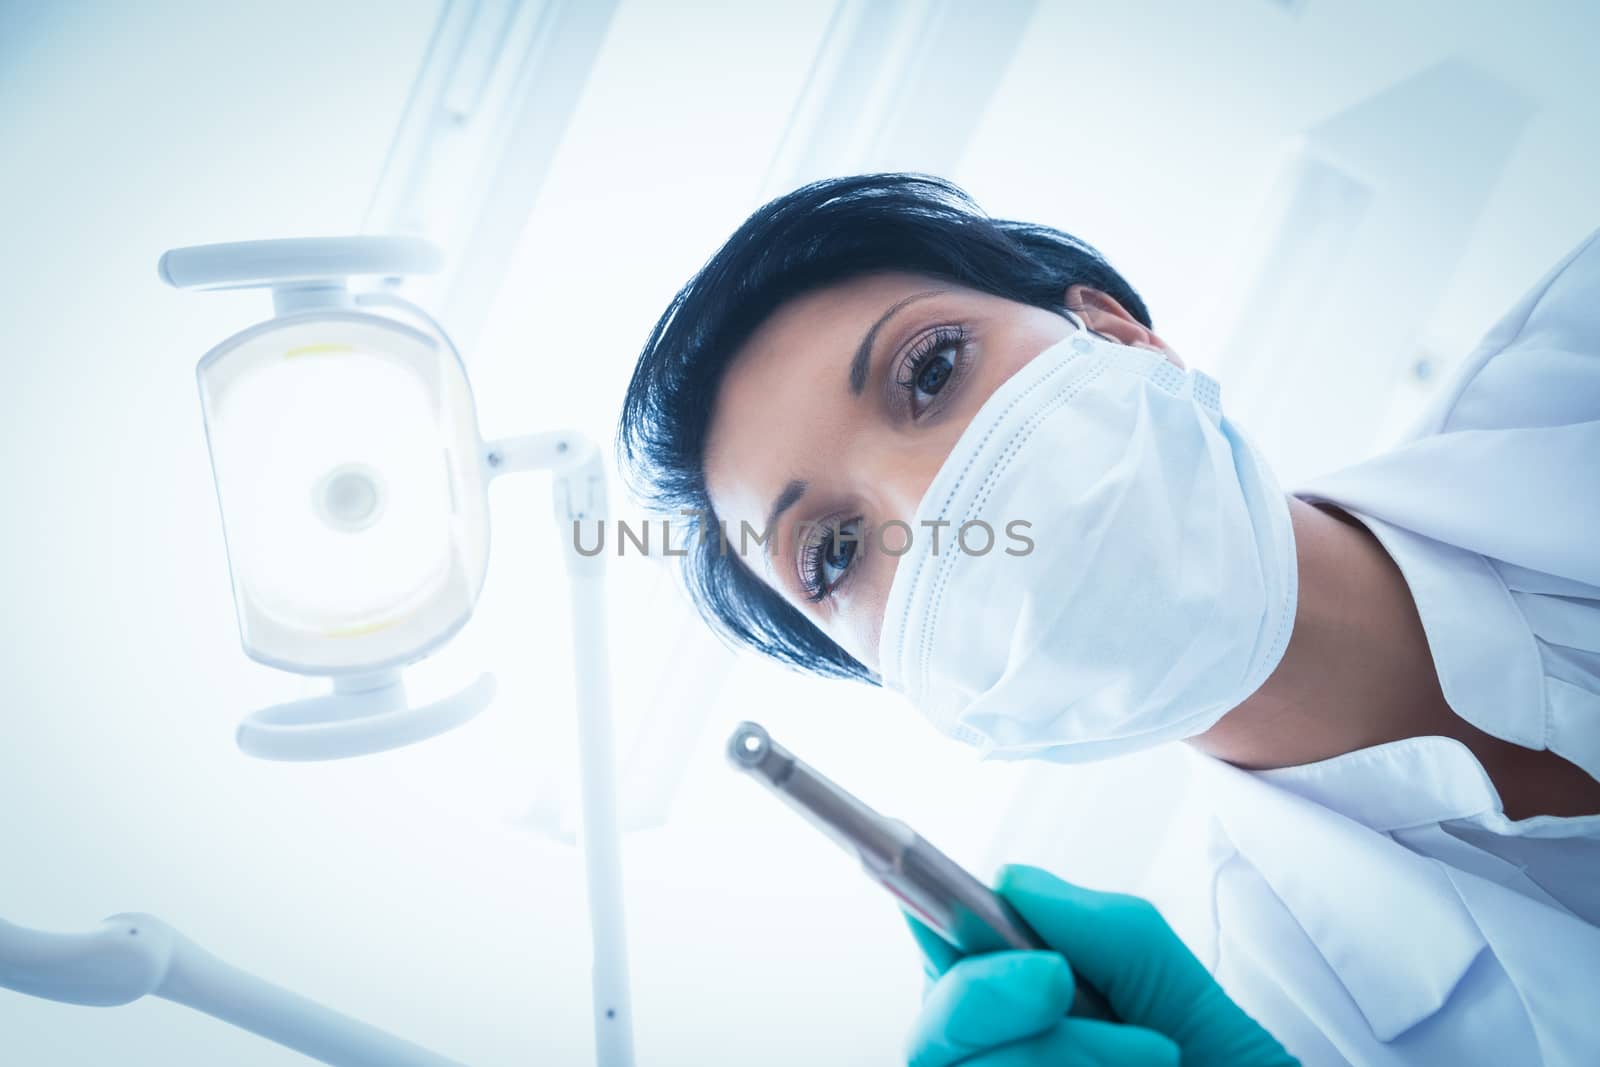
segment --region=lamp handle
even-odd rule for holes
[[[175,288],[204,290],[302,285],[314,283],[342,283],[347,277],[368,275],[395,276],[437,273],[444,261],[438,248],[422,238],[400,235],[362,235],[358,236],[275,239],[202,245],[168,250],[161,258],[157,268],[162,281]]]
[[[236,737],[240,749],[253,757],[281,761],[321,761],[371,754],[408,745],[441,734],[472,719],[490,703],[497,687],[493,674],[485,673],[461,692],[420,707],[406,706],[404,688],[396,674],[369,689],[341,688],[338,680],[333,693],[269,706],[253,713],[239,725]]]

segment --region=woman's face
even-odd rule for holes
[[[797,297],[771,315],[735,356],[716,398],[704,457],[711,504],[727,527],[730,546],[752,570],[860,662],[878,671],[878,636],[903,537],[895,530],[884,532],[890,553],[869,532],[895,519],[913,526],[917,507],[933,478],[980,407],[1011,375],[1075,328],[1059,313],[917,275],[887,272],[863,277]],[[1074,285],[1061,298],[1095,330],[1126,344],[1157,349],[1179,363],[1163,343],[1106,294]]]

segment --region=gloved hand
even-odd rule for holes
[[[1055,951],[1008,951],[964,957],[915,919],[910,921],[933,978],[909,1041],[909,1067],[1177,1067],[1290,1067],[1298,1062],[1266,1031],[1228,997],[1150,903],[1137,897],[1096,892],[1070,885],[1035,867],[1013,866],[1003,870],[996,889]],[[1103,993],[1123,1022],[1111,1023],[1065,1016],[1073,998],[1074,972]]]

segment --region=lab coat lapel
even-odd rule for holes
[[[1195,753],[1195,778],[1212,802],[1214,816],[1233,845],[1269,885],[1344,986],[1379,1040],[1388,1042],[1441,1008],[1486,941],[1440,863],[1414,854],[1386,836],[1226,764]]]

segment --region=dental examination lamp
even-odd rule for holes
[[[277,669],[330,680],[327,693],[256,710],[237,727],[242,751],[268,760],[329,760],[380,752],[438,735],[473,719],[492,699],[496,683],[488,673],[441,701],[412,705],[401,672],[448,641],[469,620],[485,578],[489,547],[488,483],[503,474],[548,470],[569,579],[581,770],[580,819],[592,928],[596,1058],[601,1067],[629,1067],[633,1060],[613,762],[604,555],[577,552],[576,525],[606,518],[606,482],[598,447],[578,434],[551,431],[483,443],[465,366],[444,332],[426,313],[391,291],[352,292],[352,278],[392,279],[439,270],[441,254],[417,238],[365,236],[217,244],[168,251],[159,262],[162,280],[181,289],[270,288],[276,315],[223,341],[199,360],[197,375],[243,646],[249,657]],[[76,1004],[124,1003],[148,992],[184,1003],[326,1062],[351,1067],[435,1067],[452,1062],[229,967],[149,916],[118,916],[88,935],[45,934],[0,922],[0,985]]]

